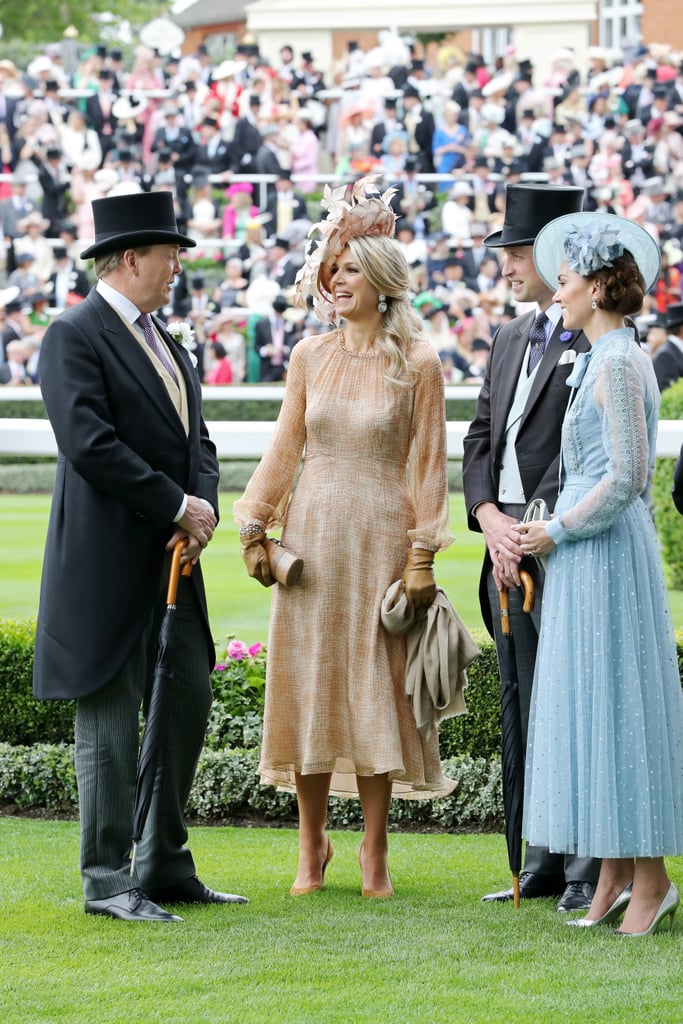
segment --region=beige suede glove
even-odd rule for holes
[[[241,543],[240,552],[250,577],[257,579],[265,587],[273,586],[274,580],[271,575],[268,557],[264,544],[266,537],[265,531],[240,537]]]
[[[411,548],[408,553],[405,567],[402,578],[408,603],[417,608],[430,606],[436,594],[436,583],[433,571],[434,552],[425,549]]]

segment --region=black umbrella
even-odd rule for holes
[[[182,553],[188,542],[183,538],[174,545],[171,562],[165,608],[158,636],[154,671],[145,723],[145,728],[139,754],[132,836],[132,849],[130,875],[134,876],[138,845],[141,840],[152,799],[156,776],[165,738],[166,699],[165,689],[173,677],[173,624],[176,608],[176,599]],[[191,562],[183,568],[183,575],[188,576],[191,571]]]
[[[509,590],[504,587],[499,593],[501,624],[504,640],[498,652],[501,681],[502,777],[503,796],[509,864],[513,878],[514,907],[520,907],[519,876],[521,868],[522,838],[522,826],[525,754],[522,731],[519,692],[519,685],[514,644],[509,613]],[[533,610],[535,596],[533,580],[529,573],[522,571],[520,575],[524,591],[523,611],[529,612]]]

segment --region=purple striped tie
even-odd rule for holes
[[[155,334],[149,314],[141,312],[136,321],[141,327],[145,341],[160,361],[176,384],[178,384],[178,378],[174,367],[162,344]]]

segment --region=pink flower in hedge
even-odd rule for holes
[[[227,656],[233,660],[241,661],[248,657],[250,653],[246,645],[241,640],[233,640],[229,642],[227,649]]]
[[[257,643],[248,648],[248,652],[251,657],[256,657],[261,651],[263,646],[259,641]]]
[[[214,668],[215,671],[224,671],[226,667],[227,666],[223,663],[217,663]]]

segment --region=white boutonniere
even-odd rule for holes
[[[168,331],[173,340],[186,349],[194,366],[199,365],[193,350],[197,347],[194,332],[186,322],[173,322],[168,325]]]

